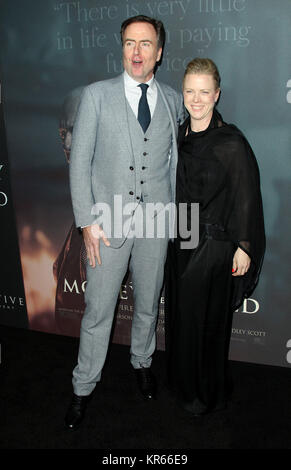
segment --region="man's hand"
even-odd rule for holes
[[[85,245],[87,253],[87,257],[89,260],[90,265],[94,268],[96,264],[95,258],[97,258],[97,263],[101,266],[100,247],[100,238],[106,246],[110,246],[110,243],[106,237],[104,232],[97,223],[83,228],[82,231]]]
[[[233,259],[232,276],[241,276],[245,274],[248,270],[250,266],[251,260],[250,258],[241,248],[237,248],[237,249],[234,255]]]

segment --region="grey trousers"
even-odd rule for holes
[[[100,245],[100,250],[102,265],[97,265],[93,269],[87,262],[87,282],[85,294],[86,307],[81,324],[78,363],[73,372],[73,388],[75,394],[84,396],[90,394],[100,380],[103,366],[106,358],[115,309],[121,284],[129,265],[132,276],[134,305],[131,335],[131,363],[134,368],[147,367],[151,365],[152,356],[156,345],[156,336],[155,332],[160,294],[163,282],[164,268],[168,243],[168,237],[151,239],[141,238],[128,238],[120,248],[116,249],[105,246],[101,240]]]

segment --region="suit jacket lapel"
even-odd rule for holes
[[[123,75],[119,75],[116,80],[112,87],[112,93],[109,100],[109,105],[112,108],[113,122],[117,132],[119,132],[123,136],[130,153],[132,153],[132,148],[130,134],[128,124],[128,118],[126,106],[126,100],[124,86],[124,82]]]
[[[161,85],[159,84],[157,80],[156,79],[156,84],[168,112],[172,129],[173,138],[175,139],[177,136],[177,126],[175,125],[176,123],[176,116],[174,115],[163,90],[162,89]]]

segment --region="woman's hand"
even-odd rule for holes
[[[233,260],[232,275],[235,276],[241,276],[245,274],[248,270],[250,266],[251,260],[250,258],[242,249],[238,247],[234,255]]]

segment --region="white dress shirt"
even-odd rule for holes
[[[138,108],[139,102],[142,92],[141,88],[139,87],[140,83],[136,81],[131,77],[129,75],[125,70],[124,73],[124,78],[125,94],[126,98],[134,113],[137,118],[138,114]],[[157,87],[154,78],[154,74],[151,79],[145,83],[149,85],[147,92],[147,99],[150,111],[152,117],[154,112],[157,100]]]

